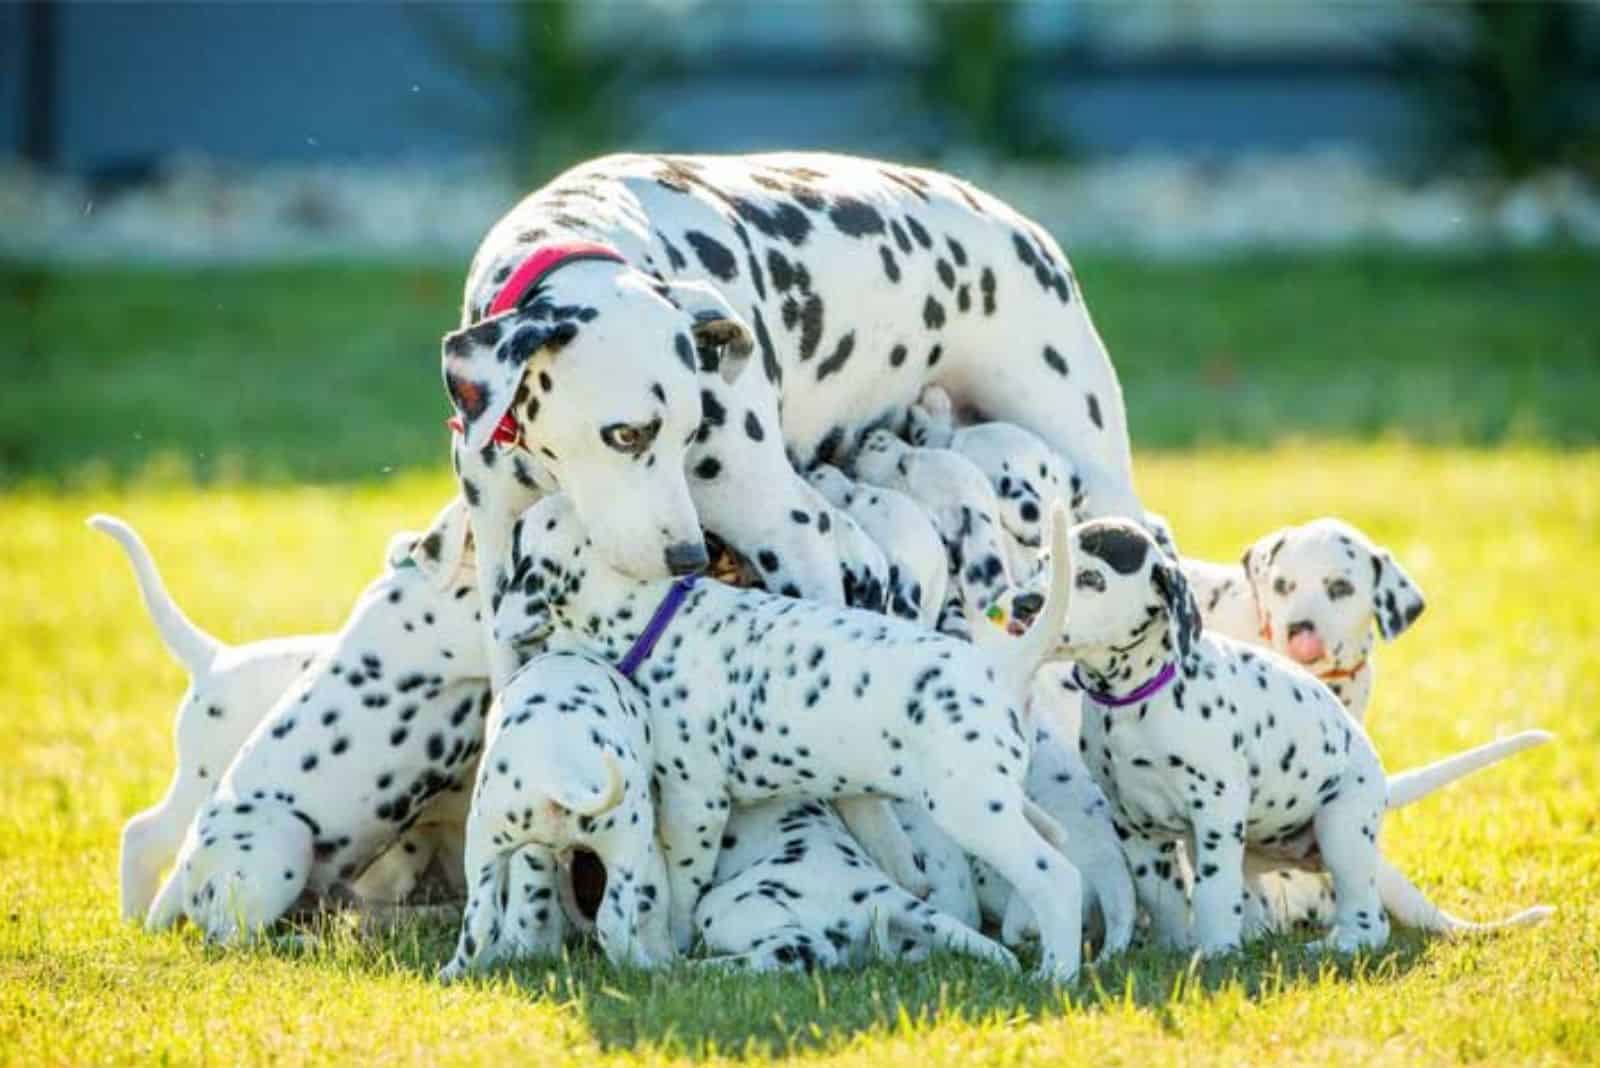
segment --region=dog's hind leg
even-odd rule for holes
[[[835,809],[859,844],[893,881],[918,898],[925,898],[932,889],[931,881],[917,866],[914,846],[905,830],[893,813],[891,802],[878,798],[863,797],[837,800]]]
[[[974,777],[969,769],[953,769],[949,779],[939,776],[939,769],[932,769],[935,782],[951,782],[952,788],[926,798],[926,803],[935,821],[968,852],[992,865],[1031,908],[1040,928],[1043,951],[1040,970],[1045,977],[1068,982],[1078,973],[1082,955],[1082,881],[1078,870],[1033,825],[1025,814],[1028,803],[1019,784],[993,776]]]

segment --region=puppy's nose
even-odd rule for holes
[[[1036,592],[1029,592],[1020,594],[1013,598],[1012,605],[1013,616],[1020,621],[1029,622],[1038,614],[1044,605],[1044,596]]]
[[[1310,621],[1296,621],[1290,623],[1287,628],[1288,637],[1292,639],[1302,632],[1314,633],[1315,629],[1314,623]]]
[[[664,559],[669,572],[674,575],[683,575],[699,573],[705,569],[709,562],[709,557],[703,542],[680,542],[668,547],[664,553]]]

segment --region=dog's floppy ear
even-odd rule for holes
[[[426,532],[415,540],[408,554],[410,558],[437,588],[444,588],[456,579],[473,545],[469,511],[463,499],[457,495],[438,513]]]
[[[1374,575],[1373,610],[1381,636],[1387,641],[1392,641],[1407,629],[1425,609],[1425,599],[1419,588],[1387,550],[1374,547],[1371,552]]]
[[[1180,657],[1186,657],[1202,631],[1201,615],[1187,580],[1176,562],[1163,558],[1157,560],[1152,569],[1152,580],[1165,605],[1169,622]]]
[[[442,343],[442,371],[445,388],[462,426],[465,446],[475,450],[484,447],[503,415],[510,409],[528,362],[538,353],[558,351],[575,337],[580,326],[571,320],[555,322],[535,318],[532,310],[515,309],[446,335]]]
[[[753,335],[749,327],[718,290],[704,283],[692,281],[681,281],[666,284],[666,293],[694,320],[691,329],[697,348],[701,371],[718,371],[725,382],[734,383],[742,374],[754,349]]]

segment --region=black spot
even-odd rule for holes
[[[744,427],[747,436],[753,441],[759,442],[764,440],[764,430],[760,421],[753,411],[746,413]]]
[[[1083,551],[1104,561],[1120,574],[1132,574],[1142,567],[1149,543],[1146,536],[1126,526],[1115,524],[1094,526],[1080,535],[1078,542]]]
[[[902,344],[896,344],[890,352],[889,360],[891,367],[899,367],[905,362],[908,352],[906,346]]]
[[[1044,362],[1054,371],[1065,378],[1069,373],[1069,368],[1063,356],[1051,346],[1045,345],[1043,352]]]
[[[697,477],[708,481],[714,479],[720,474],[721,464],[717,458],[708,456],[702,459],[695,465],[694,472]]]
[[[854,332],[852,331],[843,335],[839,340],[833,353],[820,362],[817,368],[817,381],[821,381],[830,375],[842,369],[848,361],[853,350],[854,342]]]
[[[900,279],[900,269],[893,253],[888,246],[884,245],[879,249],[884,271],[890,283],[897,283]]]
[[[680,333],[674,336],[674,347],[676,355],[686,368],[692,371],[696,370],[694,348],[687,334]]]
[[[1087,395],[1087,407],[1090,420],[1097,428],[1103,429],[1103,423],[1099,403],[1097,398],[1092,392]]]
[[[685,236],[704,268],[715,277],[724,281],[730,281],[737,276],[737,265],[735,256],[728,248],[713,238],[698,231],[687,231]]]
[[[799,321],[801,332],[799,356],[800,361],[807,361],[813,357],[820,342],[823,329],[823,305],[820,297],[813,294],[808,297],[800,310]]]
[[[926,327],[935,330],[941,328],[945,321],[945,311],[943,305],[931,295],[926,300],[923,311],[923,319]]]
[[[829,213],[829,218],[840,231],[848,236],[859,237],[882,233],[885,227],[884,220],[877,210],[865,202],[852,197],[838,197]]]

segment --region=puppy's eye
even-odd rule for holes
[[[643,424],[610,424],[599,430],[602,441],[609,447],[617,451],[636,456],[648,450],[661,426],[661,420],[658,418]]]
[[[1077,589],[1083,589],[1099,591],[1104,591],[1106,587],[1105,579],[1101,574],[1095,571],[1086,570],[1078,572],[1074,584]]]
[[[1336,577],[1326,583],[1326,590],[1330,600],[1337,600],[1351,595],[1355,592],[1352,583],[1343,577]]]
[[[1280,596],[1286,596],[1294,590],[1294,584],[1281,575],[1274,580],[1273,587],[1274,592]]]

